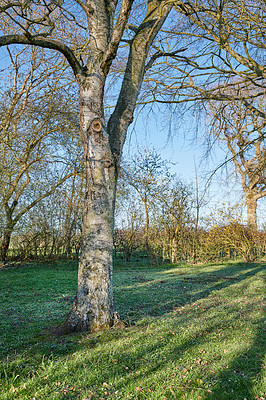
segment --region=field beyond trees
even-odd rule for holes
[[[115,327],[99,334],[75,334],[60,336],[55,334],[55,328],[63,322],[70,309],[76,291],[77,262],[63,261],[48,264],[30,263],[15,267],[8,267],[0,269],[0,399],[63,399],[162,399],[265,400],[265,376],[263,372],[263,359],[265,347],[263,332],[263,296],[264,292],[263,277],[264,263],[224,263],[193,266],[164,264],[156,267],[134,262],[114,265],[114,287],[115,305],[121,319],[125,324],[125,328]]]

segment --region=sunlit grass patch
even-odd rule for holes
[[[4,400],[15,399],[163,399],[181,399],[246,400],[265,399],[263,380],[263,360],[265,345],[263,333],[264,324],[263,317],[263,264],[243,264],[195,266],[162,266],[155,269],[145,266],[127,268],[115,267],[114,276],[115,303],[121,318],[128,323],[125,330],[111,330],[95,335],[71,335],[56,338],[47,327],[62,322],[71,305],[76,285],[76,264],[61,264],[51,265],[25,265],[24,268],[1,271],[1,292],[0,299],[2,352],[0,398]],[[3,317],[6,310],[11,310],[7,316]]]

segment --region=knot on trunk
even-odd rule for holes
[[[94,133],[99,134],[104,131],[105,126],[104,125],[100,118],[97,117],[91,120],[89,125],[87,129],[87,133],[89,134],[93,134]]]
[[[87,134],[94,137],[96,141],[96,142],[100,143],[102,139],[108,139],[108,136],[106,131],[106,127],[104,123],[100,118],[96,117],[91,121],[87,130]]]
[[[91,125],[92,128],[95,132],[100,133],[102,130],[102,123],[97,119],[93,121]]]

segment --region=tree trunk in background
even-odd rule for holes
[[[252,227],[256,229],[257,229],[257,199],[254,193],[250,192],[252,193],[246,193],[245,198],[246,198],[247,216],[247,222],[248,226]]]
[[[172,239],[171,248],[171,263],[173,263],[177,262],[177,255],[178,251],[176,250],[178,250],[177,245],[175,238]]]
[[[145,214],[146,220],[144,232],[144,246],[148,257],[151,262],[152,260],[152,254],[151,249],[149,243],[149,228],[150,222],[148,205],[147,200],[146,193],[145,196],[143,200],[145,210]]]
[[[73,207],[76,188],[76,176],[74,176],[72,180],[70,196],[67,203],[67,210],[64,225],[64,251],[66,258],[70,258],[72,254],[72,248],[71,243],[73,227],[73,222],[71,222],[71,218],[73,211]],[[75,221],[75,216],[74,219]]]
[[[1,245],[0,252],[0,259],[3,263],[4,262],[6,261],[9,247],[11,238],[11,235],[13,231],[14,227],[12,224],[8,224],[6,228],[4,233],[3,238]]]

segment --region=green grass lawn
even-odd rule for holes
[[[211,264],[203,266],[165,265],[156,268],[132,263],[116,266],[114,272],[114,292],[116,308],[122,320],[126,322],[125,330],[112,330],[94,335],[70,335],[56,338],[49,328],[63,322],[73,300],[77,283],[77,265],[73,262],[58,262],[49,264],[32,263],[0,270],[0,399],[49,399],[80,399],[165,399],[266,400],[265,389],[264,357],[265,345],[265,324],[263,312],[263,298],[264,294],[263,275],[266,263],[252,263]]]

